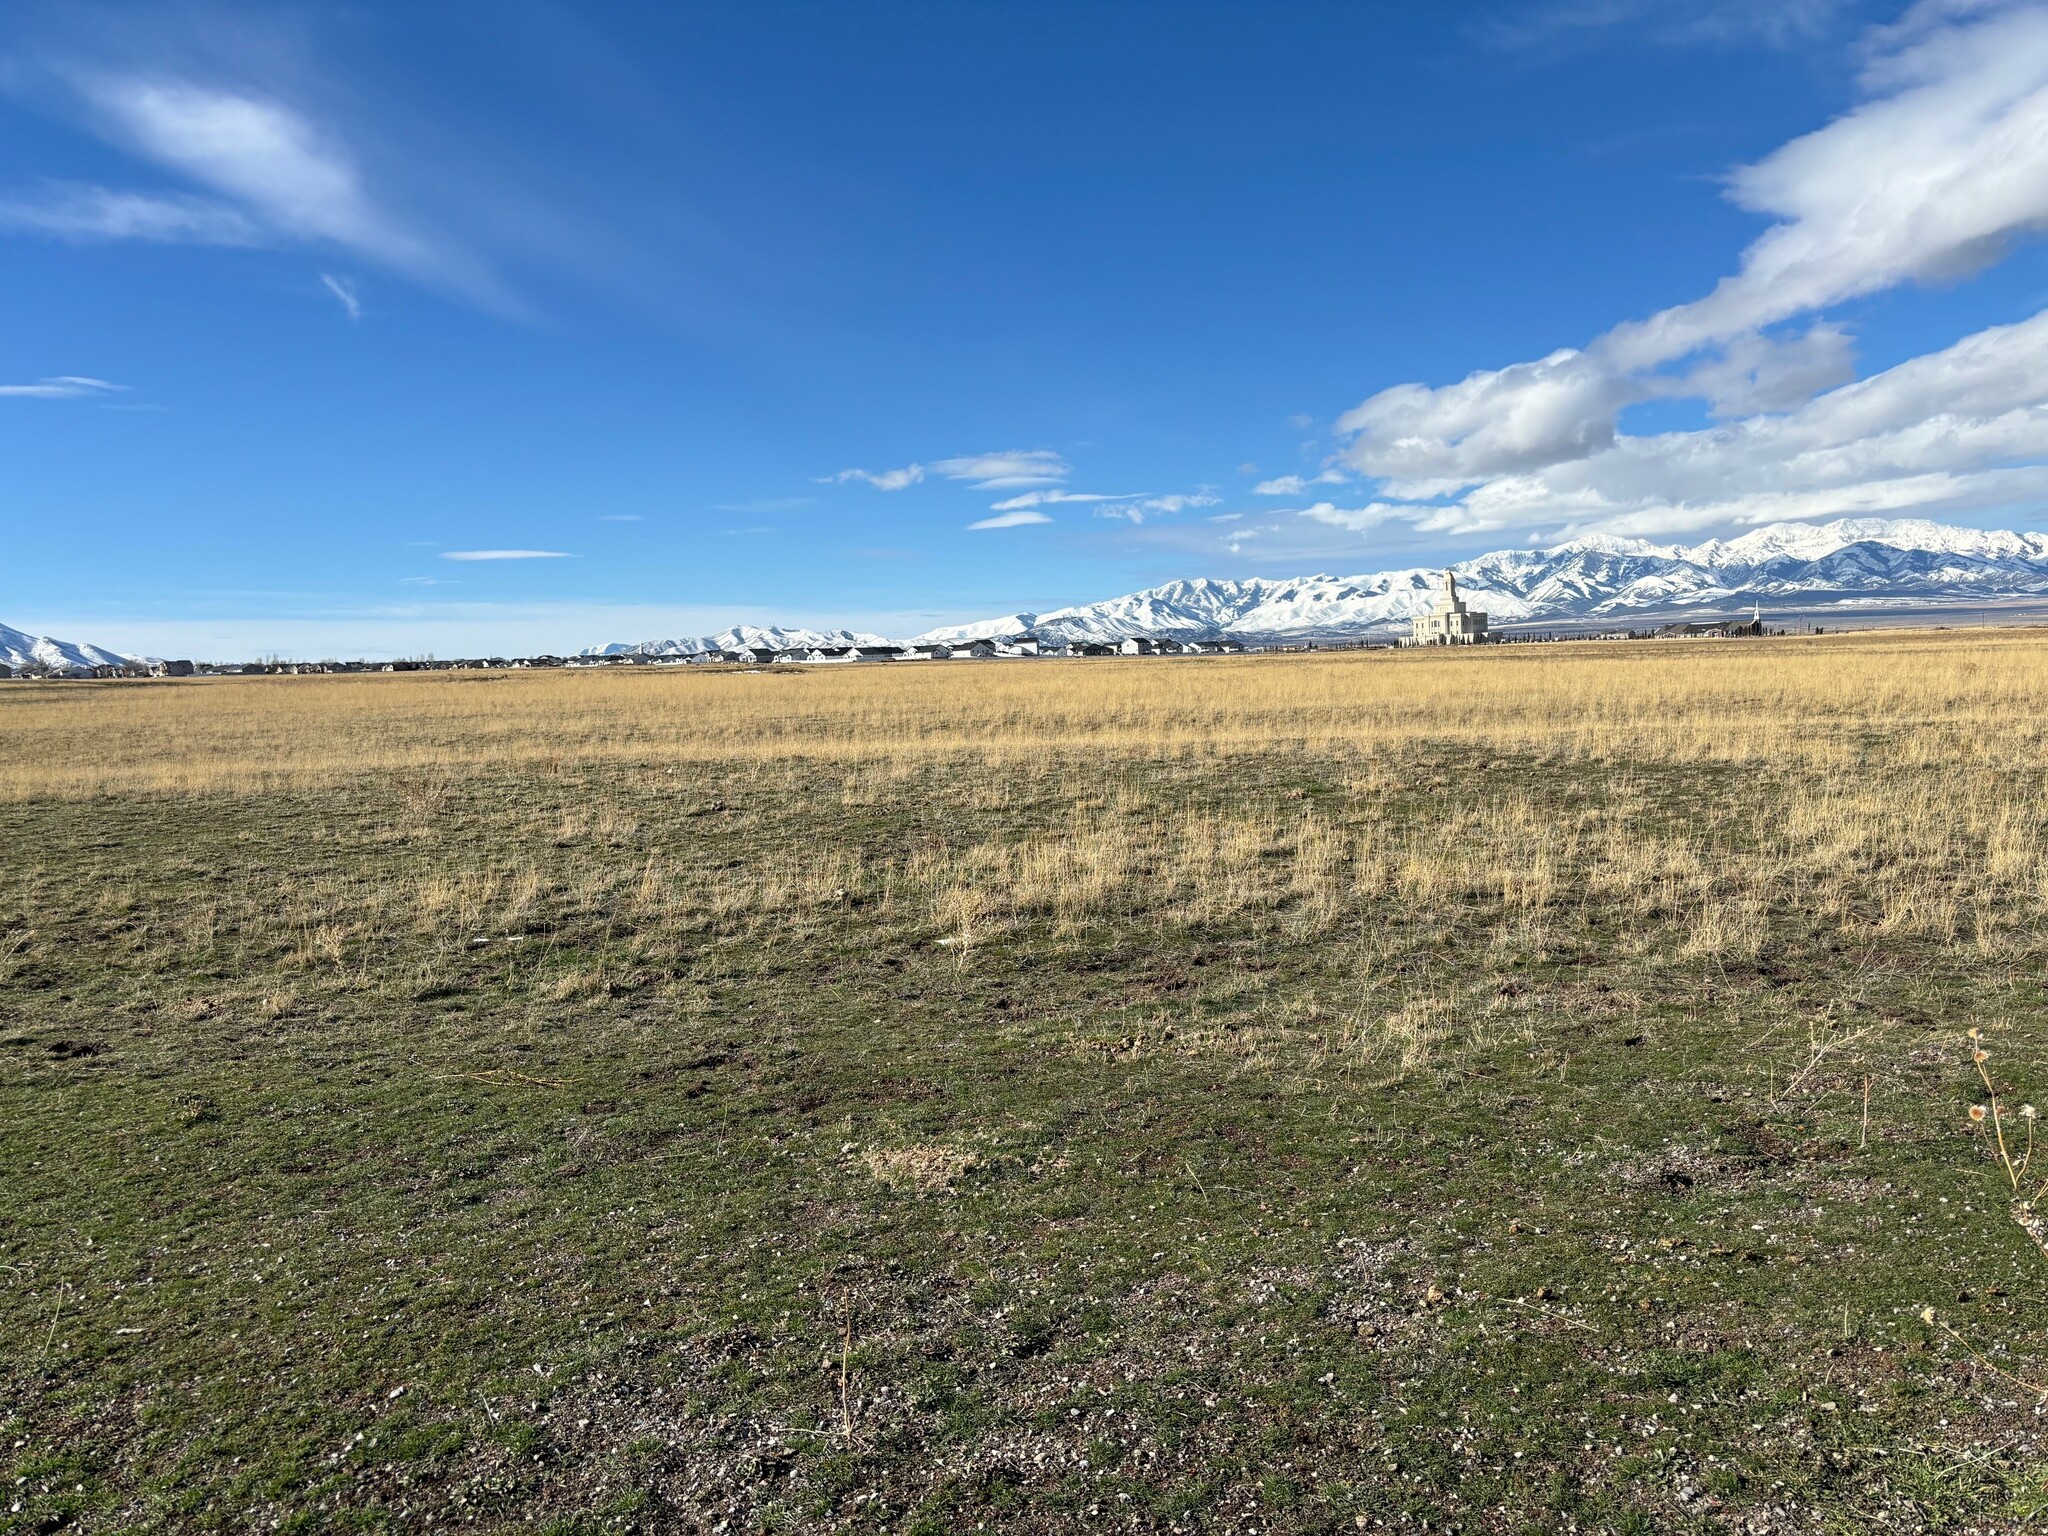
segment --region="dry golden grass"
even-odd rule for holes
[[[1283,924],[1294,937],[1344,932],[1377,903],[1484,920],[1502,953],[1538,954],[1589,911],[1623,915],[1626,930],[1603,941],[1644,959],[1695,964],[1754,960],[1777,912],[1872,941],[1908,937],[1972,944],[1988,956],[2031,953],[2048,924],[2047,797],[2037,764],[2048,725],[2048,633],[1977,631],[1738,644],[1558,646],[1459,654],[1338,654],[1169,662],[1037,663],[730,672],[532,673],[483,681],[441,673],[0,690],[0,783],[15,800],[145,797],[165,804],[332,790],[385,796],[393,847],[430,845],[469,787],[491,781],[501,816],[532,802],[546,842],[512,837],[488,855],[373,862],[352,873],[187,900],[172,922],[136,923],[137,892],[112,882],[97,894],[110,926],[137,926],[136,945],[207,945],[219,931],[284,933],[295,970],[368,981],[372,954],[398,936],[454,949],[576,916],[628,924],[653,949],[682,929],[754,930],[858,903],[881,918],[924,925],[960,957],[1020,922],[1076,934],[1114,916],[1196,928],[1239,919]],[[837,843],[768,826],[746,860],[710,872],[646,839],[643,821],[727,810],[706,785],[746,783],[742,820],[826,796],[853,812],[928,797],[958,810],[960,832],[887,848]],[[1338,779],[1335,795],[1183,804],[1133,766],[1222,765],[1251,754]],[[1442,1031],[1450,999],[1404,999],[1378,1048],[1417,1060]],[[605,994],[618,979],[592,971],[559,979],[562,999]]]
[[[1837,769],[1863,760],[1876,739],[1898,764],[1992,765],[2041,746],[2048,702],[2048,636],[2028,630],[1823,637],[1757,644],[1580,645],[1450,653],[1341,653],[1190,660],[932,664],[737,672],[696,669],[224,679],[134,684],[13,686],[0,691],[0,793],[15,799],[232,792],[382,774],[398,795],[429,811],[451,776],[513,765],[560,771],[593,764],[811,761],[890,768],[970,755],[1011,762],[1044,757],[1350,750],[1370,756],[1422,741],[1459,741],[1499,752],[1601,762],[1749,762]]]

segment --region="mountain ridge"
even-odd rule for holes
[[[0,663],[16,671],[33,664],[54,668],[88,668],[101,665],[118,665],[138,659],[87,643],[62,641],[48,636],[38,636],[0,624]]]
[[[1750,603],[1988,600],[2048,596],[2048,535],[1964,528],[1918,519],[1841,518],[1825,523],[1778,523],[1688,546],[1597,534],[1542,549],[1494,550],[1450,565],[1470,603],[1499,625],[1551,621],[1625,620],[1661,610]],[[936,627],[905,643],[958,643],[1030,633],[1054,641],[1104,643],[1135,637],[1280,639],[1393,634],[1432,605],[1443,568],[1418,567],[1345,577],[1320,574],[1289,578],[1185,578],[1099,602]],[[692,654],[761,643],[722,637],[596,647],[583,654]],[[794,645],[877,643],[878,637],[740,627],[724,634],[801,635]]]

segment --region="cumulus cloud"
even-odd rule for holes
[[[1316,519],[1403,517],[1428,530],[1471,532],[1563,526],[1652,534],[1730,524],[1867,511],[1966,510],[2011,505],[2044,478],[2028,460],[2048,455],[2048,359],[2042,319],[1984,332],[1856,383],[1852,337],[1822,313],[1826,307],[1903,283],[1954,279],[1995,260],[2013,240],[2048,229],[2048,7],[1988,0],[1930,0],[1866,41],[1865,100],[1841,116],[1732,175],[1728,193],[1739,205],[1776,219],[1707,296],[1616,327],[1589,343],[1436,387],[1405,383],[1372,396],[1337,421],[1347,466],[1376,481],[1381,499],[1365,510],[1307,509]],[[1696,431],[1633,436],[1622,427],[1629,406],[1664,398],[1702,399],[1718,424]]]
[[[44,378],[33,383],[0,385],[0,397],[47,399],[87,398],[125,390],[125,386],[86,376],[54,376]]]
[[[1439,506],[1405,506],[1404,513],[1425,527],[1460,532],[1496,531],[1542,523],[1646,535],[1830,515],[1982,510],[2034,499],[2048,483],[2048,471],[2030,461],[2048,457],[2048,311],[2027,321],[1978,332],[1946,348],[1825,393],[1795,411],[1728,422],[1709,429],[1620,438],[1606,453],[1521,476],[1498,476]]]
[[[1600,359],[1575,349],[1561,349],[1538,361],[1472,373],[1457,384],[1435,387],[1407,383],[1382,391],[1338,419],[1337,432],[1351,441],[1345,457],[1359,470],[1377,477],[1459,484],[1581,457],[1612,444],[1621,407],[1646,397],[1646,386],[1614,371]]]
[[[462,562],[502,561],[569,558],[566,552],[529,549],[483,549],[475,550],[445,551],[440,555],[443,559]]]
[[[992,530],[1049,523],[1054,520],[1047,515],[1033,510],[1022,509],[1007,512],[977,521],[967,525],[970,531]]]

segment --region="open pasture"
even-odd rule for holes
[[[2008,1216],[2008,1186],[1966,1112],[1980,1098],[1962,1032],[1983,1028],[2012,1101],[2048,1093],[2048,633],[1988,632],[1164,660],[244,679],[0,687],[0,1531],[535,1529],[564,1531],[2011,1531],[2048,1511],[2037,1392],[2048,1376],[2048,1258]]]

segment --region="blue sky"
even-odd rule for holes
[[[891,3],[100,5],[30,3],[0,19],[0,387],[0,618],[19,627],[159,654],[391,654],[550,649],[704,632],[733,620],[847,624],[904,635],[946,621],[1095,599],[1174,577],[1366,572],[1594,531],[1688,541],[1767,521],[1862,512],[2035,528],[2048,492],[2048,252],[2048,9],[2037,3],[1575,0],[1437,6],[1367,3]]]

